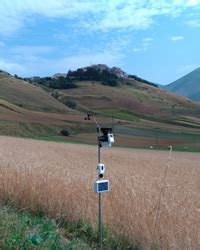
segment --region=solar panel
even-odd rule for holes
[[[108,192],[109,192],[109,180],[99,180],[95,182],[95,192],[99,193]]]

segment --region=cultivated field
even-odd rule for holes
[[[127,235],[132,242],[139,242],[144,250],[154,246],[163,249],[200,249],[200,169],[199,165],[200,155],[192,153],[172,153],[171,160],[168,156],[169,152],[137,150],[114,148],[102,149],[102,160],[107,166],[106,177],[110,179],[111,187],[110,193],[103,194],[103,211],[105,224],[117,233]],[[5,137],[0,137],[1,144],[0,149],[0,200],[12,199],[22,208],[32,210],[41,209],[53,217],[65,217],[72,220],[82,218],[89,220],[95,227],[97,220],[97,196],[93,191],[93,183],[96,178],[96,158],[97,154],[96,147],[92,146],[57,143]]]

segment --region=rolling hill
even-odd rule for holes
[[[158,146],[194,144],[194,134],[196,145],[200,139],[199,133],[200,123],[200,104],[195,103],[188,99],[159,89],[140,78],[118,77],[110,79],[105,83],[106,77],[103,81],[80,79],[74,78],[65,80],[63,77],[57,81],[51,81],[50,77],[44,79],[44,84],[42,79],[37,83],[33,81],[31,84],[23,80],[18,79],[3,72],[0,75],[0,134],[28,137],[36,137],[60,139],[60,131],[64,129],[69,131],[70,135],[67,140],[74,141],[94,142],[96,140],[95,129],[95,125],[90,121],[84,120],[85,114],[90,113],[95,115],[100,125],[112,126],[118,137],[118,145],[131,146],[143,146],[154,145]],[[113,86],[112,80],[114,79],[116,84]]]
[[[190,142],[193,143],[191,134],[198,134],[200,126],[200,111],[199,113],[200,104],[195,103],[188,99],[183,97],[179,97],[174,94],[163,91],[158,88],[140,81],[130,78],[118,78],[116,86],[105,85],[98,81],[90,80],[90,81],[75,79],[72,81],[76,86],[75,88],[63,89],[50,89],[51,93],[59,100],[75,110],[86,113],[94,113],[100,121],[107,116],[109,124],[113,124],[115,132],[117,133],[121,144],[133,146],[139,145],[144,146],[148,140],[148,144],[158,144],[167,145],[177,143],[183,143],[181,133],[185,134],[189,134]],[[76,135],[77,140],[95,140],[95,135],[88,134],[83,132]],[[164,138],[162,142],[160,137],[159,142],[154,138],[158,136]],[[174,133],[179,133],[178,138]]]
[[[32,85],[25,81],[16,78],[12,76],[5,72],[0,72],[0,99],[3,99],[25,109],[37,111],[58,112],[64,113],[64,112],[68,111],[67,107],[62,104],[56,100],[47,93],[41,88],[37,86]]]
[[[48,93],[38,86],[33,85],[25,81],[16,78],[5,72],[0,72],[0,135],[9,135],[31,137],[51,136],[60,133],[58,132],[67,125],[66,116],[72,116],[75,122],[77,118],[73,111],[65,105],[57,100]]]
[[[176,120],[180,120],[180,116],[186,116],[191,114],[197,118],[199,118],[199,109],[200,105],[192,102],[185,98],[181,97],[162,91],[154,84],[138,77],[130,77],[123,71],[119,69],[114,73],[113,69],[101,64],[79,69],[76,71],[70,71],[65,78],[63,77],[57,78],[55,83],[54,78],[49,82],[44,79],[44,83],[40,81],[38,82],[41,86],[45,85],[52,95],[67,106],[76,110],[95,113],[112,117],[118,119],[135,121],[142,118],[149,120],[169,122],[175,122]],[[60,90],[60,86],[66,87]],[[120,76],[118,72],[121,72]]]
[[[173,82],[168,85],[161,87],[164,89],[168,91],[176,94],[180,96],[184,96],[190,98],[191,100],[200,102],[200,68],[198,68],[196,69],[190,73]]]

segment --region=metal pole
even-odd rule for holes
[[[99,213],[99,249],[101,250],[103,249],[103,245],[102,240],[103,242],[103,236],[102,221],[102,200],[101,193],[99,193],[98,211]],[[98,128],[98,165],[100,162],[100,132]],[[97,178],[100,179],[100,177]]]
[[[101,201],[101,197],[102,199],[101,194],[100,192],[99,194],[99,249],[102,250],[103,248],[103,244],[102,242],[103,238],[102,223],[102,209],[101,205],[102,207]]]
[[[99,193],[98,210],[99,215],[98,215],[99,231],[99,249],[102,250],[103,250],[103,231],[102,214],[102,200],[101,193]],[[96,127],[98,135],[98,165],[100,162],[100,150],[101,146],[100,141],[100,127],[97,122],[94,116],[93,115],[93,119],[96,125]],[[87,115],[86,120],[90,120],[90,116],[92,115],[88,114]],[[99,175],[98,177],[99,181],[101,179]]]

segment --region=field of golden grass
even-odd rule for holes
[[[139,242],[143,249],[150,249],[150,246],[155,246],[159,249],[200,249],[200,169],[199,165],[200,155],[193,153],[182,153],[172,152],[171,159],[167,158],[170,152],[137,150],[118,148],[102,149],[102,161],[107,166],[106,178],[110,179],[110,192],[103,195],[103,204],[104,224],[115,232],[125,235],[133,242]],[[0,200],[14,200],[22,209],[36,210],[40,209],[55,218],[64,217],[73,221],[82,218],[90,221],[96,227],[98,209],[97,208],[98,196],[93,191],[93,184],[96,178],[97,151],[95,146],[69,144],[39,141],[26,139],[18,139],[6,137],[0,137],[1,144],[0,149]]]

